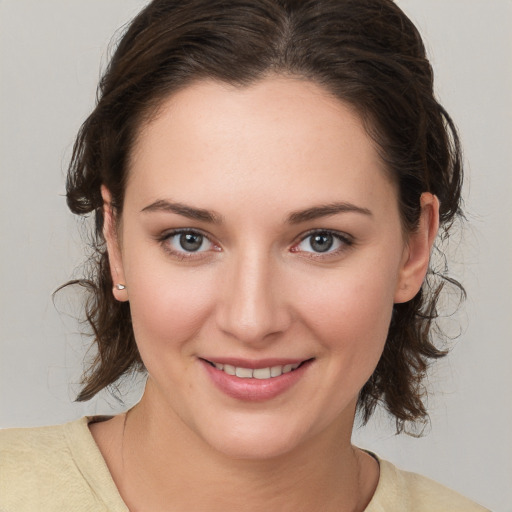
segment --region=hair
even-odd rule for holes
[[[274,74],[311,80],[357,110],[397,186],[400,215],[406,234],[418,227],[421,194],[427,191],[439,197],[441,234],[445,239],[455,219],[460,216],[462,168],[459,140],[453,122],[433,94],[433,72],[415,24],[390,0],[155,0],[145,7],[127,27],[99,84],[96,107],[83,124],[75,142],[67,180],[67,203],[72,212],[82,215],[91,213],[95,216],[92,266],[88,278],[72,281],[86,287],[89,293],[84,309],[98,352],[84,375],[78,400],[87,400],[128,373],[145,369],[134,338],[129,303],[114,300],[107,251],[102,231],[104,222],[101,184],[110,189],[115,217],[121,217],[131,149],[142,125],[153,117],[164,99],[195,81],[211,79],[243,87]],[[428,418],[423,381],[430,363],[448,353],[435,345],[444,336],[435,326],[441,289],[446,282],[455,284],[463,294],[462,286],[442,272],[430,270],[421,289],[411,301],[395,305],[383,354],[374,372],[360,392],[357,406],[365,424],[379,402],[395,417],[398,432],[404,429],[405,422],[423,422]]]

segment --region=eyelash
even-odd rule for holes
[[[326,259],[330,257],[338,256],[349,248],[354,245],[354,240],[349,234],[327,229],[313,229],[301,235],[299,241],[292,246],[291,252],[302,252],[305,257],[316,259]],[[340,243],[340,247],[330,252],[330,246],[325,252],[305,251],[301,251],[297,249],[298,246],[316,235],[326,235],[334,238],[338,242]],[[311,240],[310,245],[311,247]]]
[[[171,231],[165,232],[162,236],[158,237],[158,241],[167,253],[180,260],[190,260],[204,257],[204,251],[181,251],[173,249],[170,245],[170,241],[175,237],[181,235],[192,235],[201,236],[203,240],[201,246],[205,241],[215,247],[214,251],[219,251],[220,249],[217,245],[212,242],[209,236],[200,230],[196,229],[176,229]]]
[[[303,253],[306,257],[314,259],[324,259],[341,254],[354,244],[354,240],[350,235],[332,230],[326,229],[314,229],[300,235],[299,240],[291,247],[290,251],[294,253]],[[156,240],[163,246],[164,250],[176,258],[183,260],[189,260],[204,257],[204,253],[209,251],[181,251],[175,250],[170,247],[169,241],[179,235],[198,235],[203,238],[201,246],[206,241],[213,246],[215,252],[222,251],[220,247],[210,240],[210,236],[197,229],[176,229],[165,233]],[[315,235],[326,235],[332,237],[342,245],[334,251],[330,251],[330,246],[325,252],[305,251],[298,250],[297,247]]]

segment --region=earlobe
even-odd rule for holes
[[[101,193],[103,200],[103,214],[104,218],[103,231],[103,235],[107,245],[107,250],[109,261],[111,276],[113,284],[112,292],[116,300],[123,302],[128,301],[128,295],[125,278],[120,247],[116,229],[116,221],[114,211],[112,205],[111,194],[105,185],[101,185]]]
[[[426,275],[428,268],[430,259],[430,255],[439,227],[439,201],[437,197],[429,192],[425,192],[420,197],[421,210],[418,228],[413,232],[409,236],[408,242],[405,248],[394,299],[394,303],[402,303],[411,300],[419,291]]]

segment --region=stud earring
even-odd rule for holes
[[[126,285],[119,283],[121,284],[116,284],[116,289],[119,290],[124,290],[126,289]]]

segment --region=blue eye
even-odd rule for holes
[[[316,231],[308,235],[298,244],[293,248],[296,251],[306,252],[320,254],[328,254],[335,253],[341,250],[346,246],[351,245],[351,241],[348,238],[336,233],[328,231]]]
[[[172,252],[181,253],[197,253],[211,250],[214,246],[208,238],[199,232],[195,231],[176,231],[166,235],[165,242],[169,245]]]

